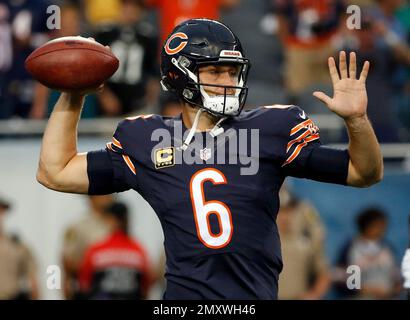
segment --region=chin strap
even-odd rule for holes
[[[186,138],[183,143],[183,145],[179,148],[184,151],[185,151],[188,147],[196,131],[201,113],[203,112],[203,108],[199,108],[197,112],[195,117],[194,122]]]
[[[213,129],[208,133],[214,138],[223,133],[225,128],[221,127],[221,123],[228,118],[226,117],[222,117],[222,118],[218,120],[218,121],[213,128]]]
[[[200,116],[204,110],[200,107],[197,112],[195,117],[194,122],[188,134],[181,147],[179,147],[180,150],[185,151],[188,147],[191,142],[194,135],[196,131],[199,121]],[[210,135],[214,138],[223,133],[224,129],[221,125],[222,122],[228,118],[226,117],[222,117],[209,132]]]

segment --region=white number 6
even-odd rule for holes
[[[203,189],[203,185],[205,181],[210,181],[214,184],[226,184],[227,182],[226,178],[222,172],[213,168],[207,168],[197,171],[192,177],[190,183],[190,193],[195,221],[198,237],[201,242],[206,246],[213,249],[218,249],[226,246],[231,240],[233,229],[231,213],[227,205],[217,200],[205,201]],[[209,216],[214,213],[218,219],[219,225],[219,234],[214,234],[212,233],[209,222]]]

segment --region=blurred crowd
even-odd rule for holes
[[[159,53],[163,42],[176,24],[193,17],[204,16],[215,19],[219,19],[219,10],[233,8],[239,1],[233,0],[194,1],[152,0],[96,0],[56,1],[40,0],[35,2],[23,0],[0,0],[0,119],[8,119],[14,117],[37,119],[47,118],[59,96],[59,92],[52,91],[33,80],[24,68],[24,61],[33,50],[49,40],[61,37],[80,35],[93,38],[104,45],[108,45],[120,61],[119,70],[109,79],[102,94],[88,96],[82,117],[86,118],[120,116],[144,112],[149,113],[160,112],[167,115],[174,115],[180,111],[179,106],[174,105],[179,101],[172,97],[160,95],[159,78]],[[49,27],[57,21],[52,19],[54,7],[47,11],[51,4],[58,5],[61,18],[60,25],[54,30]],[[154,11],[158,17],[159,25],[149,22],[149,13]]]
[[[381,208],[375,207],[366,207],[356,214],[356,234],[343,245],[337,255],[336,261],[332,263],[326,254],[325,248],[326,240],[325,226],[318,211],[309,202],[294,196],[287,188],[282,188],[280,195],[281,205],[277,219],[277,223],[281,239],[282,255],[284,267],[279,280],[279,299],[302,299],[306,300],[331,299],[399,299],[404,297],[403,280],[400,274],[400,259],[385,238],[388,225],[388,213]]]
[[[62,277],[61,281],[62,297],[66,299],[85,300],[147,299],[152,288],[156,285],[163,287],[164,263],[164,258],[156,265],[150,262],[149,255],[146,249],[137,239],[130,234],[129,221],[129,211],[126,204],[118,201],[111,195],[105,196],[90,196],[88,200],[88,207],[82,218],[68,226],[62,236],[63,244],[60,252]],[[0,300],[7,299],[23,300],[40,298],[37,262],[30,249],[14,234],[10,234],[5,231],[4,223],[11,206],[7,201],[0,199]]]
[[[80,35],[94,38],[99,42],[110,47],[120,61],[120,69],[107,81],[104,92],[87,97],[83,118],[120,117],[131,114],[156,113],[171,116],[180,113],[179,98],[161,92],[159,84],[159,53],[165,39],[175,25],[189,18],[204,17],[223,20],[224,14],[235,11],[240,16],[246,16],[246,0],[93,0],[57,1],[0,0],[0,119],[9,119],[15,117],[37,119],[47,118],[60,94],[34,82],[24,67],[24,61],[33,50],[51,39],[66,36]],[[323,106],[312,98],[312,92],[317,89],[331,94],[331,85],[327,67],[327,58],[340,50],[357,51],[360,66],[366,60],[371,61],[371,71],[367,83],[369,102],[368,113],[381,142],[409,141],[410,137],[410,2],[402,0],[259,0],[258,5],[266,11],[260,13],[260,27],[255,28],[256,32],[271,34],[272,42],[277,41],[279,45],[272,57],[278,57],[278,61],[263,61],[263,65],[278,64],[276,72],[281,81],[267,84],[285,94],[285,101],[270,101],[265,103],[298,104],[310,114],[323,112]],[[50,23],[59,22],[51,18],[55,8],[51,4],[59,6],[61,19],[59,29],[50,29]],[[232,27],[236,31],[250,27],[242,20]],[[254,49],[246,47],[247,39],[241,38],[250,55]],[[259,60],[254,67],[255,74],[265,70],[258,70]]]
[[[280,192],[281,205],[277,219],[277,224],[281,239],[281,253],[283,261],[283,268],[279,280],[279,299],[293,300],[344,299],[403,299],[405,295],[402,277],[400,273],[400,259],[385,238],[389,222],[388,213],[377,207],[366,207],[356,214],[356,233],[340,248],[335,261],[331,262],[326,253],[326,228],[317,209],[308,201],[295,196],[285,185]],[[62,269],[62,298],[67,299],[81,300],[90,299],[150,299],[154,295],[157,299],[161,297],[165,288],[165,258],[163,254],[156,264],[151,262],[147,250],[129,231],[129,213],[127,205],[111,195],[106,196],[88,196],[88,208],[81,218],[67,226],[65,232],[61,236],[63,240],[60,252],[60,265]],[[36,258],[32,254],[30,248],[15,235],[7,233],[4,228],[4,222],[11,205],[0,198],[0,299],[40,299]]]

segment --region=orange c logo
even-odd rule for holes
[[[181,42],[177,47],[172,49],[169,45],[173,39],[178,38],[185,40],[189,39],[188,38],[188,37],[185,33],[180,32],[173,34],[168,40],[165,46],[165,50],[168,55],[173,55],[179,52],[187,45],[188,41],[181,41]]]

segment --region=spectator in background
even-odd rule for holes
[[[110,231],[103,217],[105,208],[113,202],[113,198],[111,194],[104,196],[88,196],[89,206],[89,211],[84,218],[68,227],[64,235],[63,254],[64,280],[64,294],[66,299],[77,299],[81,296],[79,295],[78,272],[86,250],[91,245],[106,238]]]
[[[153,28],[145,22],[141,21],[144,13],[144,8],[141,0],[121,0],[121,20],[120,24],[104,28],[94,36],[97,41],[105,45],[109,45],[114,54],[119,58],[120,62],[119,68],[116,72],[106,83],[104,90],[100,95],[101,106],[105,115],[111,116],[126,115],[145,108],[151,108],[157,105],[157,98],[159,94],[159,82],[158,67],[156,57],[158,41]]]
[[[378,45],[382,46],[390,47],[393,53],[399,62],[410,65],[410,51],[407,43],[407,35],[405,26],[396,15],[402,4],[403,0],[377,0],[376,5],[368,10],[368,14],[373,18],[376,30],[380,36]],[[396,80],[396,85],[401,86],[403,78],[403,66],[399,66],[398,70],[394,70],[393,80]]]
[[[7,299],[38,299],[38,289],[37,272],[34,259],[29,249],[16,237],[11,237],[5,234],[4,225],[4,221],[6,213],[10,208],[10,205],[5,201],[0,198],[0,300]]]
[[[361,288],[357,290],[348,290],[346,286],[346,279],[341,279],[338,287],[340,291],[345,297],[361,299],[390,299],[398,296],[401,286],[399,268],[395,260],[393,251],[389,245],[383,239],[386,231],[387,223],[387,217],[384,211],[377,208],[368,208],[359,213],[356,221],[359,234],[347,243],[338,260],[338,266],[340,270],[340,274],[346,275],[347,266],[356,265],[360,268],[361,282]]]
[[[74,2],[64,2],[60,4],[61,20],[61,29],[52,30],[51,37],[56,38],[70,36],[82,35],[81,24],[81,15],[80,8]],[[60,95],[60,92],[51,90],[37,82],[36,81],[35,89],[35,93],[32,110],[31,109],[30,118],[35,119],[42,119],[50,115],[53,107],[57,101]],[[86,96],[85,104],[82,113],[82,118],[93,118],[99,116],[101,113],[96,95],[95,94]]]
[[[334,55],[335,51],[332,41],[337,34],[341,26],[343,26],[346,9],[343,0],[273,0],[273,9],[277,16],[278,20],[278,35],[283,46],[285,63],[284,68],[284,84],[289,96],[291,103],[298,103],[298,97],[307,90],[310,92],[312,87],[321,84],[330,84],[330,80],[328,72],[327,61],[328,57]]]
[[[206,18],[216,20],[220,19],[220,10],[228,10],[232,9],[238,5],[239,0],[161,0],[144,0],[149,7],[159,9],[160,33],[161,47],[175,26],[186,20],[194,18]]]
[[[409,81],[410,55],[410,50],[408,34],[406,30],[407,22],[403,23],[396,15],[404,2],[403,0],[377,0],[375,5],[369,13],[375,21],[375,29],[378,34],[378,44],[381,48],[386,47],[390,50],[394,60],[394,65],[391,66],[391,75],[389,80],[393,93],[391,101],[393,118],[396,126],[408,124],[410,111],[409,112],[410,101],[409,89],[406,85]],[[408,136],[402,136],[404,141],[408,141]],[[401,137],[399,132],[399,138]]]
[[[280,192],[280,208],[277,219],[277,223],[281,240],[281,247],[283,263],[284,267],[280,275],[279,282],[279,299],[320,299],[324,297],[328,290],[330,285],[330,274],[323,246],[324,238],[324,228],[316,211],[309,203],[294,198],[283,186]]]
[[[362,64],[365,60],[369,60],[373,67],[372,71],[369,75],[367,84],[366,84],[369,100],[368,114],[378,138],[382,142],[394,142],[399,139],[398,132],[398,120],[396,114],[396,96],[401,96],[404,89],[405,79],[405,70],[402,63],[409,64],[410,60],[410,51],[405,41],[404,33],[397,19],[392,16],[387,17],[381,12],[386,12],[378,7],[372,7],[363,13],[362,18],[361,29],[352,30],[345,40],[344,50],[352,50],[357,52],[357,62]],[[390,5],[397,1],[391,1],[389,6],[391,15],[394,10]],[[379,5],[385,1],[380,0]]]
[[[104,218],[110,229],[110,234],[108,238],[103,241],[89,247],[85,255],[80,272],[80,280],[81,290],[87,299],[145,299],[151,282],[150,267],[147,254],[142,246],[128,235],[128,209],[123,203],[116,202],[109,205],[104,211]]]
[[[1,42],[0,51],[0,119],[7,119],[15,116],[26,118],[30,116],[34,94],[35,82],[25,69],[24,64],[25,60],[33,50],[48,41],[47,14],[48,1],[43,0],[31,1],[26,0],[12,1],[0,0],[0,23],[1,24],[0,39]]]
[[[407,132],[407,136],[401,137],[403,141],[410,141],[410,66],[407,64],[406,71],[406,81],[405,86],[402,97],[398,100],[398,117],[402,125],[406,128]],[[407,0],[399,9],[396,14],[396,15],[400,22],[404,27],[406,32],[407,44],[408,46],[410,43],[410,0]]]

